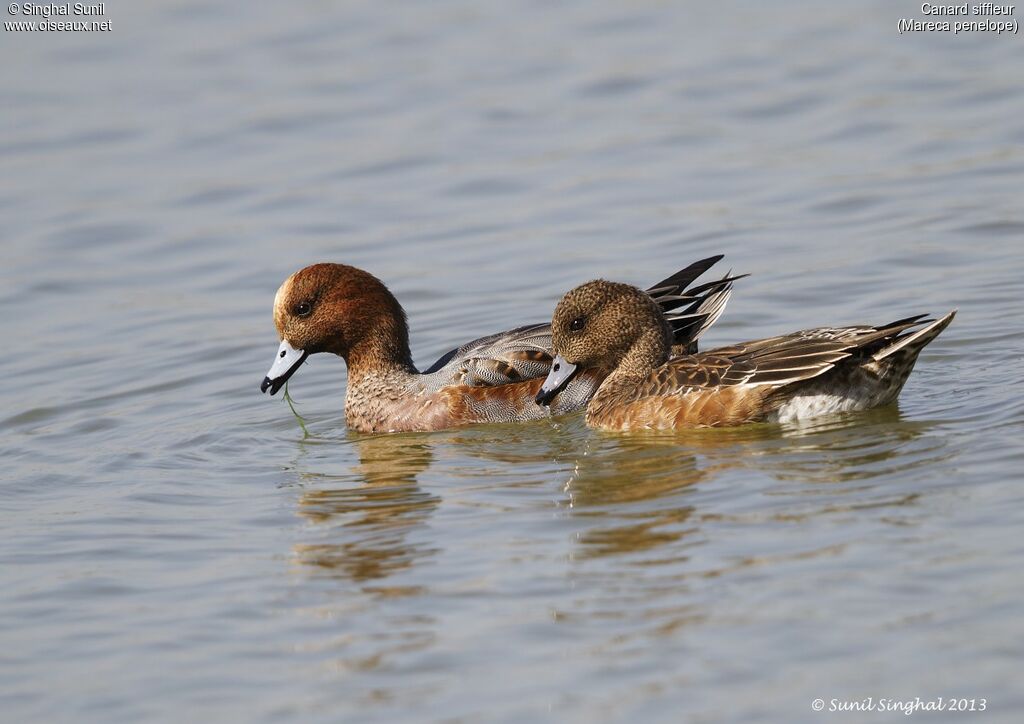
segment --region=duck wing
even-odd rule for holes
[[[676,357],[654,370],[635,390],[631,396],[633,400],[649,397],[669,397],[705,390],[742,385],[752,387],[765,386],[778,387],[813,378],[823,374],[845,359],[856,357],[867,357],[899,341],[901,332],[934,321],[923,318],[927,315],[917,315],[880,326],[861,326],[816,328],[715,349],[699,354]]]
[[[506,384],[547,375],[552,359],[551,349],[551,328],[549,322],[524,326],[479,338],[450,351],[433,363],[423,374],[434,375],[444,384],[463,384],[473,386],[492,386]]]

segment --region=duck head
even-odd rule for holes
[[[262,392],[276,393],[311,354],[327,352],[343,357],[350,369],[375,364],[382,367],[393,364],[411,365],[408,338],[408,329],[404,312],[392,294],[380,280],[365,271],[342,264],[318,263],[292,274],[276,292],[273,311],[274,321],[281,342],[272,365],[260,387]]]
[[[552,346],[555,355],[551,369],[536,398],[538,404],[549,405],[580,370],[591,370],[604,377],[621,368],[643,367],[662,363],[667,359],[672,340],[672,330],[659,307],[648,294],[630,285],[600,280],[595,280],[577,287],[564,295],[557,305],[552,320]]]

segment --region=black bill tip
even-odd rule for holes
[[[285,377],[279,378],[275,380],[271,380],[269,377],[265,377],[260,386],[260,391],[265,394],[269,388],[271,396],[275,395],[288,379]]]
[[[536,396],[535,399],[536,404],[543,406],[550,406],[551,403],[560,390],[556,389],[549,390],[542,387]]]
[[[579,372],[580,368],[576,365],[569,364],[560,357],[556,357],[548,376],[545,380],[535,398],[536,405],[549,406],[557,395],[566,388]]]
[[[265,377],[260,386],[260,390],[263,394],[269,390],[271,396],[275,395],[306,360],[308,357],[308,352],[303,352],[297,361],[288,369],[284,373],[273,379],[268,376]]]

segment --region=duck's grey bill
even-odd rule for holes
[[[261,392],[266,392],[268,388],[272,396],[279,390],[302,364],[306,360],[308,353],[302,350],[295,349],[286,341],[282,341],[273,364],[263,381],[260,387]]]
[[[549,373],[535,399],[536,403],[543,406],[549,406],[553,400],[569,383],[577,373],[578,367],[565,361],[560,355],[556,355]]]

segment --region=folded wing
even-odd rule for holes
[[[653,371],[650,377],[635,389],[633,399],[681,395],[707,389],[722,389],[737,385],[778,387],[814,378],[827,372],[846,359],[877,356],[895,345],[902,345],[902,332],[933,321],[919,315],[880,326],[854,326],[838,328],[817,328],[715,349],[704,353],[677,357]]]

